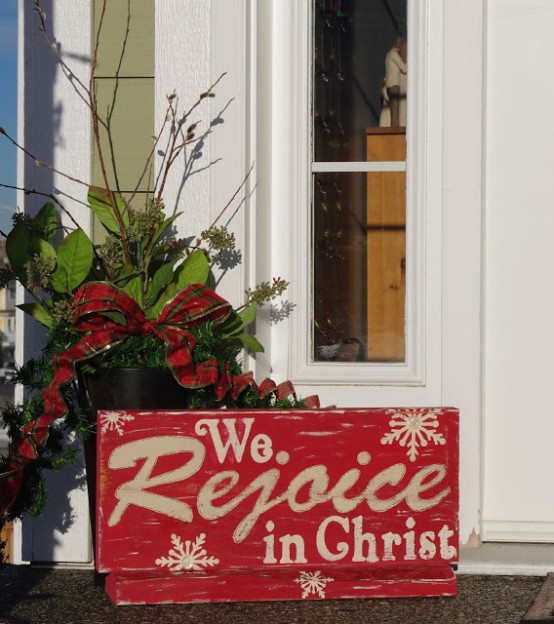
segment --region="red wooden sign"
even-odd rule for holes
[[[411,409],[277,410],[257,411],[235,410],[160,412],[98,412],[97,570],[108,573],[106,590],[116,604],[413,596],[456,595],[456,582],[452,567],[458,556],[458,412],[454,409]]]

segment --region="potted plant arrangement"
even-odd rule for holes
[[[192,237],[180,238],[173,227],[179,214],[167,214],[162,197],[170,168],[182,152],[210,132],[199,135],[193,115],[206,99],[214,97],[214,84],[184,112],[178,112],[174,95],[168,96],[165,122],[154,140],[142,174],[150,170],[158,141],[168,141],[164,160],[143,206],[136,207],[136,195],[124,196],[118,188],[110,188],[108,169],[116,164],[104,151],[100,133],[111,129],[97,108],[93,77],[97,60],[93,56],[88,84],[71,72],[72,79],[90,111],[94,140],[105,184],[88,187],[88,206],[106,232],[103,243],[96,245],[54,193],[23,189],[48,199],[36,216],[16,213],[12,230],[5,234],[9,266],[0,270],[0,287],[5,287],[15,279],[33,299],[20,307],[47,329],[42,357],[26,362],[18,371],[16,381],[27,389],[23,404],[7,406],[0,415],[11,440],[9,454],[0,459],[0,526],[26,513],[38,515],[47,499],[41,476],[43,469],[58,469],[75,458],[75,450],[64,442],[68,430],[90,437],[95,425],[91,415],[97,407],[119,407],[115,404],[94,405],[95,387],[136,368],[133,375],[162,375],[153,383],[138,382],[133,388],[146,386],[157,407],[185,408],[206,407],[263,407],[316,406],[316,398],[297,401],[290,383],[279,386],[267,379],[259,386],[241,364],[243,349],[259,352],[263,347],[249,331],[259,306],[281,295],[288,285],[283,279],[274,279],[248,291],[239,306],[233,306],[215,291],[213,269],[235,246],[234,235],[220,222],[227,206],[209,228]],[[45,15],[38,0],[34,0],[40,29],[64,70],[70,71],[47,32]],[[20,145],[2,128],[0,133],[38,165],[77,180],[43,162]],[[115,401],[132,382],[128,377],[115,393]],[[102,389],[99,393],[105,401],[110,392]],[[154,389],[165,383],[164,390],[156,395]],[[101,38],[102,18],[96,37]]]

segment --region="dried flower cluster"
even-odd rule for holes
[[[30,291],[34,293],[44,290],[48,287],[50,277],[52,274],[56,266],[56,261],[54,257],[36,255],[30,258],[25,264],[25,268],[27,276],[27,286]]]
[[[201,232],[201,239],[207,241],[209,244],[211,249],[217,251],[231,250],[235,249],[235,234],[229,232],[226,226],[215,226],[215,225]]]
[[[126,228],[127,240],[131,243],[138,243],[150,237],[150,234],[163,224],[165,220],[163,201],[156,199],[149,199],[144,206],[139,209],[128,207],[129,223]]]
[[[112,275],[117,266],[119,266],[123,261],[123,254],[120,242],[114,235],[108,235],[103,243],[97,249],[97,255],[105,270],[107,275]]]
[[[266,303],[275,299],[283,294],[289,284],[287,281],[279,277],[273,279],[273,283],[263,282],[258,285],[253,289],[248,289],[246,293],[248,300],[259,305]]]

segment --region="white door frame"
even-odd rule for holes
[[[461,454],[460,477],[460,526],[462,543],[476,544],[481,537],[482,477],[482,440],[483,418],[482,384],[483,362],[482,302],[483,292],[483,232],[484,210],[483,186],[484,66],[484,2],[480,0],[445,0],[444,5],[444,68],[442,222],[443,255],[442,260],[442,403],[460,408],[460,447]]]

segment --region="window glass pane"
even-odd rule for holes
[[[366,360],[365,348],[367,332],[365,316],[365,290],[362,286],[366,281],[366,230],[365,217],[361,210],[363,204],[365,173],[322,173],[314,175],[314,217],[313,237],[314,259],[313,273],[314,333],[314,360],[319,361],[333,360],[350,361]],[[355,345],[361,346],[357,351]]]
[[[366,161],[365,132],[369,126],[406,126],[407,64],[406,25],[407,0],[313,0],[313,113],[314,161]]]
[[[402,191],[395,192],[395,187],[405,188],[404,172],[371,172],[367,173],[318,173],[313,176],[314,213],[313,242],[313,361],[371,361],[396,362],[405,360],[405,229]]]
[[[312,189],[312,243],[313,361],[358,362],[401,362],[405,359],[406,190],[406,145],[405,118],[407,65],[395,69],[401,73],[401,84],[381,98],[382,82],[385,76],[385,65],[391,65],[391,57],[405,58],[406,1],[314,0],[313,148],[314,154]],[[354,171],[348,172],[349,162],[363,163]],[[388,71],[389,84],[395,80],[394,71]],[[395,125],[391,127],[391,113]]]

